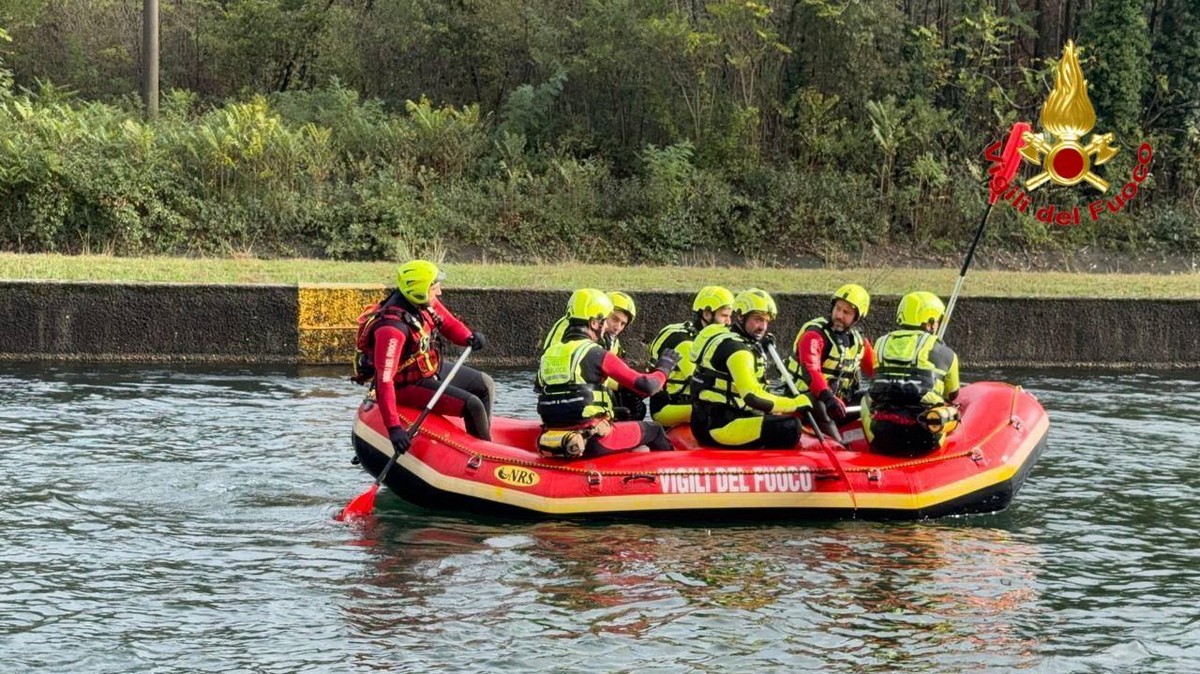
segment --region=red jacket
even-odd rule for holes
[[[808,376],[809,388],[814,398],[828,388],[822,368],[822,364],[826,356],[828,346],[823,333],[817,329],[809,329],[802,334],[797,350],[796,358]],[[864,374],[869,377],[874,377],[874,356],[871,341],[864,336],[863,357],[860,367]]]
[[[384,422],[389,429],[401,425],[396,406],[396,387],[411,384],[436,374],[440,363],[439,355],[429,336],[435,328],[455,345],[464,346],[468,343],[473,333],[461,320],[456,317],[438,300],[430,307],[421,308],[415,315],[422,323],[421,329],[389,321],[381,324],[375,329],[373,355],[376,372],[376,397]],[[433,317],[431,310],[440,318],[440,325]]]

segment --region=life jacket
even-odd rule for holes
[[[587,424],[597,419],[610,417],[614,414],[611,393],[599,382],[588,381],[583,371],[583,359],[594,349],[604,349],[601,345],[589,339],[581,338],[553,345],[541,356],[535,388],[538,394],[537,410],[545,426],[551,428],[569,428]]]
[[[395,385],[411,384],[437,374],[440,366],[440,354],[432,343],[433,331],[441,325],[441,318],[429,307],[414,314],[395,303],[394,294],[383,301],[366,307],[357,319],[356,346],[351,381],[364,385],[372,383],[376,375],[376,365],[374,361],[375,333],[381,326],[388,325],[396,327],[407,333],[402,353],[397,356],[400,360],[395,379]]]
[[[604,345],[607,351],[618,357],[624,359],[625,353],[618,336],[610,335],[604,335]]]
[[[663,390],[667,397],[667,404],[690,404],[691,397],[690,384],[691,377],[695,369],[695,365],[690,358],[690,352],[698,331],[693,322],[681,322],[663,327],[650,345],[650,359],[653,363],[666,348],[672,348],[680,354],[680,359],[668,375]]]
[[[563,316],[558,319],[547,334],[542,343],[542,353],[545,353],[551,346],[563,343],[564,339],[564,335],[570,326],[570,322],[568,316]]]
[[[691,381],[691,394],[693,402],[703,402],[720,404],[744,411],[753,411],[746,403],[743,397],[734,390],[733,379],[726,362],[716,364],[713,359],[721,345],[732,340],[736,343],[736,350],[750,350],[755,356],[755,378],[765,385],[765,363],[761,353],[749,339],[739,334],[729,327],[719,324],[713,324],[700,331],[691,347],[691,359],[695,368]]]
[[[785,366],[792,375],[801,393],[810,389],[809,374],[796,358],[802,337],[809,330],[819,331],[824,337],[825,344],[822,354],[821,370],[826,383],[835,395],[848,396],[858,385],[860,367],[865,351],[865,340],[861,332],[853,327],[844,332],[834,332],[829,317],[819,317],[804,324],[795,339],[792,350]],[[842,344],[849,337],[849,344]]]
[[[878,362],[868,394],[871,412],[902,412],[913,418],[925,410],[944,403],[944,378],[953,361],[953,353],[939,341],[936,335],[920,330],[903,329],[885,335],[877,343],[875,352]],[[934,352],[939,345],[943,347]]]

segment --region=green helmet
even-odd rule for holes
[[[734,300],[734,296],[732,292],[725,288],[720,286],[704,286],[697,294],[693,303],[693,312],[707,311],[716,311],[724,307],[728,306],[732,307]]]
[[[897,324],[902,326],[915,327],[923,326],[932,320],[941,321],[946,313],[945,305],[936,295],[927,291],[916,291],[905,295],[900,301],[897,313]]]
[[[424,260],[413,260],[400,266],[397,275],[397,287],[402,296],[418,307],[429,304],[429,292],[433,284],[440,282],[444,279],[444,274],[434,263]]]
[[[750,288],[739,293],[736,297],[733,304],[734,312],[745,316],[751,313],[756,312],[767,314],[773,320],[777,314],[777,306],[771,295],[762,289]]]
[[[603,319],[610,315],[614,309],[613,303],[604,292],[593,288],[584,288],[574,292],[569,300],[567,314],[568,318],[583,321],[590,321],[596,319]]]
[[[870,304],[870,298],[868,293],[862,286],[855,284],[845,284],[836,290],[832,298],[835,303],[839,299],[847,302],[853,306],[858,312],[857,320],[860,320],[866,317],[868,313]]]
[[[624,292],[616,291],[611,291],[606,294],[613,306],[614,310],[621,310],[628,314],[630,324],[636,317],[636,306],[632,297]]]

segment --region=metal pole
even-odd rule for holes
[[[159,108],[159,13],[158,0],[143,0],[143,33],[142,37],[143,57],[143,71],[142,94],[146,117],[149,121],[157,119]]]
[[[986,225],[988,218],[994,207],[995,203],[993,200],[988,206],[978,227],[963,263],[944,316],[940,323],[937,334],[939,339],[943,337],[945,333],[967,272]]]

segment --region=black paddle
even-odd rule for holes
[[[374,508],[376,495],[387,474],[396,463],[400,454],[394,451],[372,486],[366,491],[353,499],[335,519],[341,521],[370,515]],[[415,438],[421,426],[473,349],[469,345],[463,351],[439,387],[414,422],[407,430],[411,438]]]

